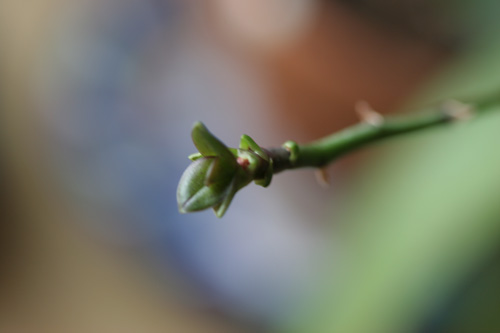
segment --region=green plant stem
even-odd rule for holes
[[[194,125],[191,134],[193,141],[199,152],[191,156],[193,162],[182,175],[177,191],[177,198],[179,209],[183,213],[213,208],[219,218],[223,216],[237,191],[253,181],[257,184],[265,187],[269,185],[273,174],[289,169],[306,167],[321,168],[338,158],[353,151],[384,139],[451,123],[460,120],[465,120],[476,114],[482,113],[500,104],[500,93],[484,97],[472,105],[450,100],[432,110],[412,115],[384,118],[373,110],[364,102],[357,105],[363,121],[358,124],[311,143],[302,145],[289,141],[279,148],[263,149],[249,136],[243,135],[238,149],[228,147],[219,140],[200,122]]]
[[[469,113],[457,110],[457,106],[453,107],[444,104],[432,110],[417,114],[386,118],[379,124],[375,125],[363,122],[308,144],[298,145],[295,161],[291,161],[291,152],[283,147],[266,150],[273,161],[274,174],[289,169],[308,167],[320,168],[353,151],[387,138],[455,122],[462,117],[466,117],[482,113],[494,105],[500,104],[500,93],[486,96],[475,103],[460,106],[471,108]]]

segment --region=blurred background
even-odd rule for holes
[[[28,3],[8,0],[0,2],[0,238],[0,332],[344,332],[348,333],[429,332],[498,332],[500,328],[500,213],[497,202],[500,197],[500,112],[493,112],[464,123],[381,143],[342,159],[327,169],[331,184],[327,189],[318,185],[313,170],[298,170],[277,175],[268,189],[250,186],[238,194],[224,218],[219,220],[209,211],[184,215],[178,214],[175,193],[180,176],[189,163],[187,156],[195,150],[189,136],[192,124],[199,120],[228,145],[236,146],[242,133],[250,134],[263,147],[279,146],[288,139],[304,143],[359,122],[353,109],[356,102],[363,99],[383,115],[417,110],[448,98],[474,99],[498,91],[500,111],[500,5],[494,1],[366,0],[119,0],[35,0]]]

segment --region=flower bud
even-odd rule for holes
[[[198,211],[212,207],[218,217],[222,217],[227,210],[236,192],[254,179],[259,185],[268,186],[272,176],[272,162],[264,151],[248,136],[243,136],[239,149],[230,149],[209,132],[203,124],[199,122],[194,125],[192,132],[192,139],[199,152],[189,156],[194,161],[184,172],[180,180],[177,191],[178,210],[182,213]]]
[[[228,192],[232,178],[218,176],[218,179],[210,179],[209,176],[216,166],[219,159],[216,157],[203,157],[193,162],[184,172],[179,183],[177,194],[177,200],[179,205],[179,209],[182,213],[198,211],[212,207],[221,203],[226,196]]]

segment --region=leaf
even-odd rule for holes
[[[218,159],[214,157],[204,157],[193,162],[184,172],[180,180],[177,191],[177,198],[179,211],[183,213],[204,210],[220,203],[227,194],[228,188],[233,178],[223,179],[220,181],[206,186],[207,175]]]
[[[230,185],[229,185],[227,193],[222,202],[214,206],[213,209],[215,213],[215,215],[219,218],[223,217],[236,193],[238,190],[237,182],[236,178],[233,178],[233,179]]]
[[[194,144],[198,150],[202,155],[206,157],[211,156],[218,156],[225,162],[233,161],[236,165],[233,155],[227,146],[223,143],[210,132],[208,130],[201,122],[196,122],[193,127],[191,135]]]
[[[245,134],[241,136],[240,143],[240,149],[244,149],[248,150],[249,149],[255,152],[255,153],[266,161],[269,161],[269,157],[267,153],[249,136]]]

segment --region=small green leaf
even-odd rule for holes
[[[228,188],[232,180],[231,178],[223,179],[219,182],[214,183],[207,186],[206,183],[207,174],[217,159],[216,157],[204,157],[193,162],[185,171],[181,177],[177,191],[177,199],[180,212],[184,213],[202,210],[212,207],[220,203],[227,194]]]
[[[204,156],[217,156],[221,158],[224,162],[236,164],[233,155],[227,146],[223,143],[211,133],[208,130],[200,121],[194,124],[191,135],[193,142],[200,153]]]
[[[226,195],[224,199],[218,204],[213,207],[216,216],[219,218],[223,217],[236,193],[238,190],[236,178],[233,178],[233,179],[229,187]]]
[[[207,175],[205,181],[205,185],[209,186],[216,183],[224,183],[233,178],[237,171],[237,165],[228,164],[223,162],[218,156],[212,164],[208,170]]]
[[[191,160],[194,161],[199,159],[203,157],[204,156],[200,153],[198,152],[196,153],[191,154],[187,157]]]
[[[244,149],[248,150],[249,149],[255,152],[255,153],[266,161],[269,161],[269,157],[267,153],[249,136],[245,134],[241,136],[240,143],[240,149]]]
[[[236,159],[231,150],[212,134],[208,130],[201,122],[197,122],[193,127],[192,132],[192,136],[193,142],[201,154],[206,157],[213,156],[217,156],[218,158],[212,165],[209,171],[206,180],[206,185],[222,182],[226,179],[230,180],[236,171],[237,165]]]
[[[249,149],[253,151],[257,155],[269,163],[269,165],[266,171],[265,177],[262,179],[256,179],[255,184],[265,187],[269,186],[271,182],[273,174],[273,169],[272,165],[273,163],[272,159],[270,159],[268,155],[250,136],[246,135],[242,135],[240,142],[240,149]]]

